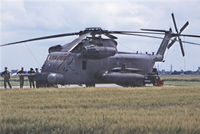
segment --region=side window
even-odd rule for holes
[[[86,70],[87,66],[87,61],[82,61],[82,70]]]

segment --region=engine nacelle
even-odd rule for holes
[[[82,56],[85,58],[94,59],[98,59],[105,58],[110,56],[114,56],[116,54],[117,50],[115,47],[107,47],[99,46],[89,45],[91,46],[87,46],[83,47]]]
[[[143,81],[144,79],[144,75],[135,73],[129,73],[113,72],[106,72],[102,74],[101,79],[107,82],[114,83],[132,83],[134,81],[138,80]]]
[[[56,45],[51,47],[50,47],[48,51],[49,53],[54,52],[58,52],[62,50],[62,46],[60,45]]]

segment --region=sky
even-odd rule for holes
[[[3,44],[37,37],[70,32],[78,32],[88,27],[100,27],[107,30],[127,30],[138,31],[142,28],[150,28],[167,30],[171,27],[175,32],[171,16],[172,11],[175,14],[176,22],[179,29],[184,25],[187,20],[190,23],[183,33],[186,34],[195,34],[200,35],[200,17],[199,13],[200,9],[200,0],[120,0],[42,0],[0,0],[0,44]],[[17,69],[24,67],[27,71],[30,67],[37,68],[41,68],[42,65],[48,54],[48,48],[51,46],[60,44],[62,45],[71,41],[77,37],[73,36],[71,37],[66,37],[46,40],[24,43],[0,48],[0,72],[6,66],[10,69]],[[186,56],[182,57],[179,44],[177,42],[167,51],[164,60],[166,61],[155,65],[161,69],[170,70],[171,65],[173,66],[173,70],[197,70],[197,67],[200,67],[200,46],[184,44],[184,48]],[[118,50],[123,51],[134,52],[138,51],[143,53],[147,52],[151,53],[156,52],[162,40],[148,38],[122,35],[118,37]],[[200,43],[200,38],[186,38],[186,37],[181,40]]]

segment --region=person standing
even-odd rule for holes
[[[35,80],[36,84],[36,88],[39,88],[40,84],[38,80],[38,77],[36,77]],[[39,72],[38,68],[35,68],[35,74],[38,75],[39,73]]]
[[[30,87],[31,89],[32,87],[35,88],[34,80],[34,76],[35,72],[32,67],[31,69],[30,67],[30,70],[28,72],[29,75],[28,76]]]
[[[23,68],[23,66],[20,71],[17,72],[18,75],[19,73],[20,84],[20,88],[23,88],[24,82],[24,75],[23,75],[25,72]]]
[[[6,83],[8,83],[8,84],[11,90],[12,88],[12,87],[10,83],[10,73],[7,69],[7,67],[5,67],[5,69],[1,74],[1,75],[4,79],[4,86],[5,90],[7,87]]]

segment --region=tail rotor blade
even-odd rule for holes
[[[167,46],[168,49],[172,47],[171,46],[178,40],[175,38],[169,43],[171,44],[168,44],[168,48]]]
[[[183,47],[182,40],[178,37],[180,45],[181,51],[184,58],[185,54]]]
[[[183,57],[185,56],[185,52],[184,51],[182,41],[180,37],[181,36],[181,32],[189,25],[189,22],[187,21],[180,30],[180,33],[178,30],[175,19],[173,12],[172,15],[171,13],[172,17],[175,29],[177,33],[177,35],[176,35],[178,39],[180,46]],[[167,47],[172,47],[170,45],[171,45],[170,43],[169,46]]]
[[[179,35],[189,24],[188,20],[180,30]]]
[[[172,15],[171,13],[172,17],[175,29],[177,33],[179,33],[178,30],[175,19],[173,12]]]

